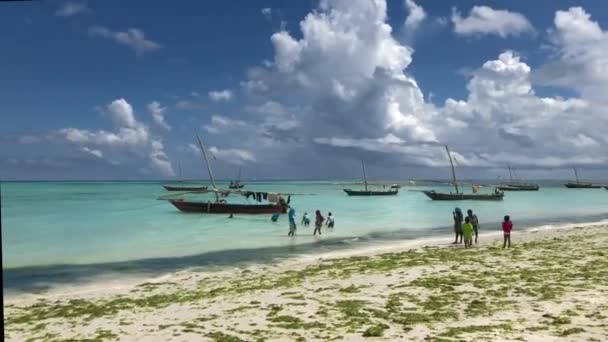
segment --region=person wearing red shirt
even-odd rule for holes
[[[506,215],[508,216],[504,216],[504,220],[502,223],[502,228],[504,236],[504,239],[503,248],[507,248],[507,242],[510,249],[511,245],[510,236],[513,228],[513,224],[511,220],[510,221],[510,216]]]

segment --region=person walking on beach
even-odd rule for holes
[[[292,236],[291,237],[295,236],[296,229],[295,216],[295,209],[291,208],[290,207],[288,215],[289,223],[289,231],[288,236]]]
[[[477,216],[473,213],[472,209],[468,209],[467,212],[467,218],[469,218],[469,220],[473,227],[475,236],[475,244],[477,244],[478,240],[478,231],[480,226],[479,223]]]
[[[305,226],[309,226],[310,222],[310,219],[307,212],[305,212],[303,216],[301,224],[303,224]]]
[[[321,235],[321,228],[325,219],[322,215],[320,211],[321,210],[316,210],[315,228],[313,234],[315,236],[318,230],[319,235]]]
[[[455,244],[462,243],[462,232],[463,214],[460,208],[456,207],[453,213],[454,225],[455,237],[455,241],[452,243]]]
[[[508,248],[512,247],[511,246],[511,242],[510,238],[511,232],[513,228],[513,224],[511,220],[510,221],[510,216],[506,215],[505,217],[504,215],[504,220],[502,223],[502,228],[504,235],[504,239],[503,248],[506,248],[508,244]]]
[[[326,223],[327,228],[333,228],[335,223],[334,218],[331,212],[329,212],[328,215]]]
[[[462,235],[464,238],[465,248],[471,248],[472,246],[472,237],[474,228],[469,217],[468,216],[465,218],[465,222],[462,226]]]

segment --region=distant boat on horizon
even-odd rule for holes
[[[208,186],[182,185],[183,184],[185,183],[182,178],[182,173],[181,162],[178,162],[178,180],[176,183],[181,185],[177,185],[168,185],[170,184],[161,185],[168,191],[203,191],[208,189]]]
[[[467,194],[460,192],[457,181],[455,171],[451,154],[447,145],[445,147],[449,160],[451,168],[452,174],[452,183],[455,188],[456,193],[445,193],[437,192],[434,190],[426,190],[422,192],[432,200],[438,200],[443,201],[450,200],[503,200],[504,192],[496,190],[497,192],[489,194],[481,194],[477,193]]]
[[[240,182],[241,174],[241,167],[239,167],[238,172],[237,180],[235,181],[230,181],[229,188],[232,189],[240,189],[244,187],[245,185]]]
[[[573,168],[576,180],[576,182],[569,182],[564,184],[565,187],[569,188],[588,189],[593,189],[600,188],[603,186],[602,185],[591,183],[593,182],[584,181],[580,181],[579,178],[577,168]]]
[[[510,177],[510,181],[505,183],[498,184],[496,188],[502,191],[538,191],[540,187],[539,184],[516,181],[513,180],[512,170],[511,166],[508,166],[509,175]]]
[[[392,186],[387,190],[382,189],[382,190],[368,190],[368,184],[366,176],[365,167],[363,160],[361,160],[362,167],[364,180],[364,190],[342,189],[349,196],[384,196],[397,195],[400,188],[393,188]]]

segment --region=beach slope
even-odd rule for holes
[[[306,341],[382,339],[424,341],[485,340],[489,341],[512,340],[601,341],[608,337],[608,226],[600,225],[513,234],[514,248],[504,250],[496,237],[471,249],[441,246],[431,246],[376,255],[363,255],[270,266],[257,265],[246,268],[219,272],[181,272],[161,280],[119,290],[79,294],[41,294],[35,297],[12,298],[5,302],[5,340],[21,341],[29,339],[55,341],[71,339],[170,341],[199,340],[222,341]]]

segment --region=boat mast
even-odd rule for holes
[[[212,184],[214,189],[218,189],[217,188],[212,171],[210,165],[206,151],[202,142],[200,138],[197,133],[197,139],[198,143],[203,155],[208,171]]]
[[[363,160],[361,160],[363,173],[364,179],[364,180],[365,191],[368,191],[368,185],[366,176],[365,167]]]
[[[457,195],[459,192],[458,186],[457,184],[455,171],[452,158],[449,150],[448,145],[445,145],[445,148],[448,155],[451,167],[453,181]]]
[[[241,173],[241,167],[239,167],[238,172],[237,183],[240,183]]]
[[[182,173],[181,162],[178,162],[178,166],[179,180],[182,181]]]
[[[511,183],[513,181],[512,172],[511,166],[508,166],[508,167],[510,178]]]
[[[577,170],[575,166],[573,169],[575,174],[577,184],[580,183]]]

